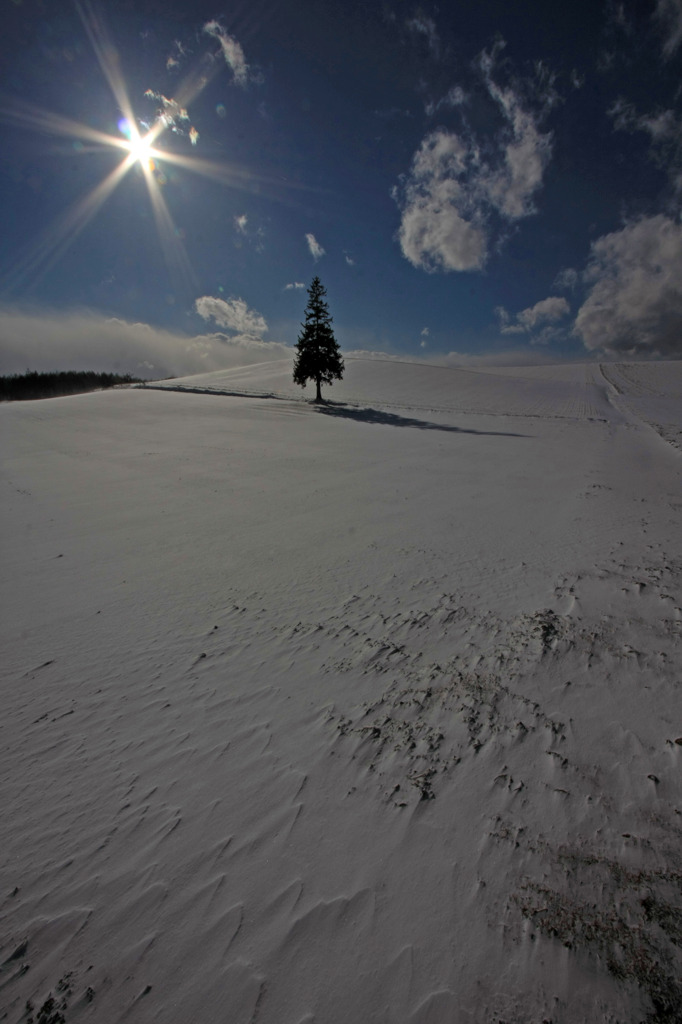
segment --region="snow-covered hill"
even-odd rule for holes
[[[0,1020],[28,1021],[54,996],[66,1021],[263,1024],[602,1022],[681,1019],[682,851],[682,490],[682,363],[614,364],[476,371],[348,358],[346,380],[323,392],[330,404],[315,408],[291,382],[288,361],[125,390],[2,407],[2,615]]]

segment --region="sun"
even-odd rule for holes
[[[130,167],[137,162],[146,172],[154,169],[154,158],[159,156],[152,147],[159,133],[152,130],[142,136],[133,120],[128,118],[122,118],[119,122],[119,130],[126,140],[123,144],[124,148],[128,150],[129,155],[126,162]]]
[[[155,154],[152,145],[152,140],[147,136],[143,137],[139,136],[136,138],[132,138],[128,144],[129,151],[133,161],[139,163],[144,167],[148,167],[152,161]]]
[[[196,279],[182,241],[182,234],[176,227],[162,192],[170,178],[161,168],[169,164],[180,170],[201,175],[228,187],[263,193],[271,189],[274,198],[280,198],[282,177],[269,178],[235,164],[186,155],[157,146],[166,131],[178,136],[187,135],[193,148],[200,136],[194,127],[184,130],[188,107],[222,66],[215,60],[212,73],[191,74],[181,85],[177,98],[169,98],[149,89],[143,94],[161,104],[151,125],[135,116],[116,50],[109,38],[103,23],[95,14],[88,0],[73,0],[120,114],[116,132],[108,133],[18,99],[7,105],[0,96],[0,124],[7,123],[74,140],[79,152],[87,153],[108,150],[123,152],[124,156],[102,179],[45,227],[40,237],[13,258],[11,266],[0,275],[0,291],[7,291],[41,276],[54,266],[133,168],[139,168],[145,181],[164,259],[175,291],[196,287]]]

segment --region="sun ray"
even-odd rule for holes
[[[246,167],[226,162],[219,163],[195,156],[188,156],[164,150],[159,154],[165,162],[189,171],[226,186],[268,196],[280,202],[286,202],[282,196],[287,192],[300,192],[320,194],[328,194],[329,190],[289,180],[279,176],[258,174]]]
[[[103,148],[117,148],[128,151],[128,144],[125,139],[116,137],[58,114],[50,112],[24,101],[10,99],[0,94],[0,122],[26,128],[31,128],[44,133],[98,144]]]
[[[176,290],[183,291],[189,286],[197,290],[199,284],[185,249],[167,206],[159,185],[154,176],[152,167],[143,163],[142,166],[145,177],[162,252],[172,284]]]
[[[118,52],[109,39],[104,23],[98,17],[89,0],[75,0],[75,6],[89,39],[104,75],[110,87],[114,97],[123,115],[131,124],[136,123],[125,83],[120,67],[120,60]]]
[[[90,144],[88,152],[121,151],[124,157],[109,174],[85,196],[74,204],[45,230],[35,244],[16,260],[0,282],[4,291],[20,286],[30,287],[29,279],[39,280],[59,259],[92,219],[133,167],[139,166],[143,173],[164,259],[172,280],[197,286],[192,267],[161,190],[160,162],[200,175],[227,187],[244,190],[292,205],[286,196],[301,191],[323,191],[275,176],[259,175],[244,167],[225,162],[220,163],[159,148],[155,144],[171,126],[175,132],[174,117],[165,113],[166,105],[183,113],[221,68],[220,61],[205,60],[181,84],[174,100],[160,96],[164,106],[149,129],[141,133],[131,104],[117,51],[109,39],[106,27],[89,0],[75,0],[75,5],[100,67],[122,116],[119,122],[120,136],[113,135],[23,101],[0,95],[0,122]],[[193,147],[199,138],[195,128],[190,128],[189,138]]]
[[[20,283],[25,284],[29,276],[38,280],[55,264],[114,191],[133,163],[132,155],[129,155],[110,172],[105,179],[96,186],[85,196],[74,204],[45,230],[37,242],[13,263],[12,269],[3,279],[3,290],[10,290]]]

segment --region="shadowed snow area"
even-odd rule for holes
[[[682,1021],[682,362],[598,364],[477,371],[349,358],[345,380],[326,389],[320,408],[292,384],[289,361],[84,396],[1,405],[3,538],[0,901],[0,1019],[16,1022],[300,1024],[492,1024]]]
[[[426,411],[481,413],[489,415],[512,415],[596,418],[608,415],[605,383],[597,364],[555,368],[555,374],[536,377],[525,368],[502,372],[486,372],[399,361],[387,361],[346,357],[346,371],[343,380],[323,389],[323,398],[329,402],[363,406],[377,404],[384,408],[400,407]],[[155,383],[154,387],[279,398],[314,398],[314,388],[303,389],[293,384],[290,360],[280,360],[265,367],[253,366]]]

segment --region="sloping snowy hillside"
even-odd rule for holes
[[[2,406],[2,615],[0,1021],[43,1021],[53,1011],[74,1022],[281,1024],[489,1024],[682,1021],[682,452],[682,362],[476,371],[348,358],[346,380],[322,392],[330,403],[317,408],[292,384],[288,361],[112,392]]]

